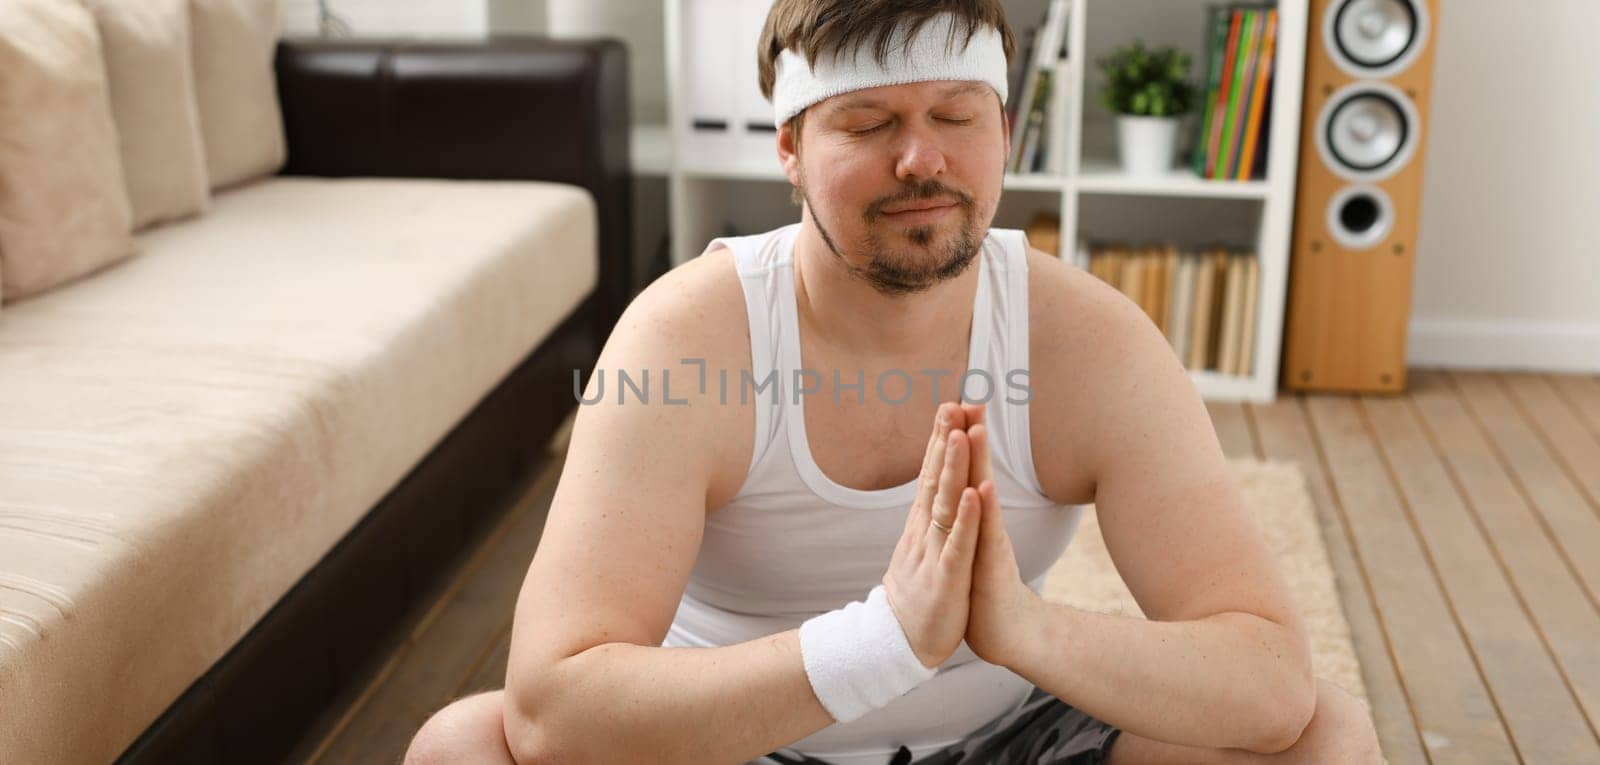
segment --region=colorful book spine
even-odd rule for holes
[[[1252,98],[1255,92],[1254,82],[1260,63],[1259,56],[1265,15],[1264,11],[1252,11],[1250,14],[1249,31],[1246,37],[1246,48],[1244,52],[1245,69],[1243,78],[1240,82],[1240,101],[1236,118],[1234,135],[1227,145],[1227,154],[1222,177],[1226,179],[1235,179],[1241,162],[1240,158],[1245,129]]]
[[[1229,31],[1224,49],[1225,53],[1222,70],[1222,77],[1215,97],[1214,106],[1215,110],[1207,139],[1205,178],[1216,178],[1216,161],[1219,156],[1223,130],[1223,117],[1235,67],[1235,53],[1239,37],[1243,13],[1238,10],[1231,10],[1229,14]]]
[[[1239,180],[1250,180],[1253,176],[1257,144],[1261,128],[1261,118],[1264,111],[1264,104],[1269,88],[1274,61],[1276,40],[1277,10],[1269,10],[1266,16],[1265,37],[1261,47],[1260,64],[1255,80],[1255,90],[1251,103],[1239,169],[1235,177]]]
[[[1224,54],[1228,34],[1230,15],[1218,6],[1207,6],[1207,55],[1206,85],[1203,93],[1204,111],[1191,161],[1195,174],[1204,177],[1212,122],[1216,112],[1215,101],[1222,74]]]
[[[1233,55],[1234,69],[1231,77],[1226,110],[1223,121],[1222,132],[1218,146],[1218,156],[1210,177],[1216,179],[1229,177],[1227,164],[1233,152],[1239,125],[1239,110],[1245,86],[1244,82],[1256,13],[1253,9],[1236,12],[1241,14],[1240,31],[1237,48]]]

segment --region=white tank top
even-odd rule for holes
[[[708,515],[700,549],[664,647],[721,647],[799,627],[808,618],[866,597],[885,575],[915,493],[917,479],[889,489],[866,491],[835,484],[815,464],[804,427],[804,395],[793,395],[800,358],[793,252],[798,223],[763,234],[713,240],[731,249],[744,290],[750,329],[753,378],[759,382],[776,369],[775,385],[756,394],[755,445],[745,483],[727,504]],[[1032,461],[1027,404],[1029,378],[1006,372],[1028,369],[1027,244],[1022,231],[991,228],[976,259],[979,271],[967,370],[986,370],[992,389],[977,373],[966,375],[964,397],[971,402],[986,401],[993,473],[1022,578],[1036,592],[1076,531],[1083,507],[1056,504],[1044,495]],[[885,706],[848,723],[836,723],[786,747],[842,765],[884,765],[902,744],[917,758],[959,739],[1024,702],[1032,683],[1005,668],[979,659],[964,642],[933,678]],[[842,392],[843,401],[878,394],[870,377],[862,393]],[[905,395],[905,380],[884,383],[885,396]],[[957,384],[953,377],[939,378],[940,386]],[[729,400],[740,388],[729,385]]]

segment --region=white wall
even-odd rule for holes
[[[326,0],[329,11],[347,24],[354,37],[408,37],[477,38],[488,34],[490,18],[488,0]],[[318,33],[318,0],[283,0],[286,35],[314,35]]]
[[[1600,372],[1600,68],[1592,35],[1600,28],[1600,4],[1590,0],[1545,0],[1523,4],[1445,2],[1437,29],[1432,110],[1429,118],[1421,224],[1408,363],[1425,366],[1562,369]]]
[[[541,34],[547,32],[547,9],[546,0],[489,0],[488,5],[490,31],[496,33],[531,34]]]
[[[634,123],[662,123],[666,122],[664,14],[664,2],[660,0],[544,0],[548,9],[548,32],[555,37],[589,37],[608,36],[621,38],[628,44],[630,60],[629,82]]]

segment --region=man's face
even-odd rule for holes
[[[873,88],[842,94],[810,106],[805,113],[798,155],[789,126],[780,129],[779,153],[791,182],[803,193],[808,211],[825,242],[848,268],[885,295],[916,293],[962,273],[977,253],[992,220],[1002,185],[1009,134],[996,92],[983,82],[934,81]]]

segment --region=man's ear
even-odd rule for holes
[[[1001,118],[1005,151],[1003,157],[1003,162],[1011,157],[1011,138],[1012,132],[1009,120],[1009,116],[1006,111],[1004,104],[1002,102],[1001,109]]]
[[[789,120],[778,126],[777,135],[777,154],[784,172],[791,184],[797,187],[800,185],[800,176],[799,161],[796,147],[799,136],[795,135],[793,128],[794,120]]]

